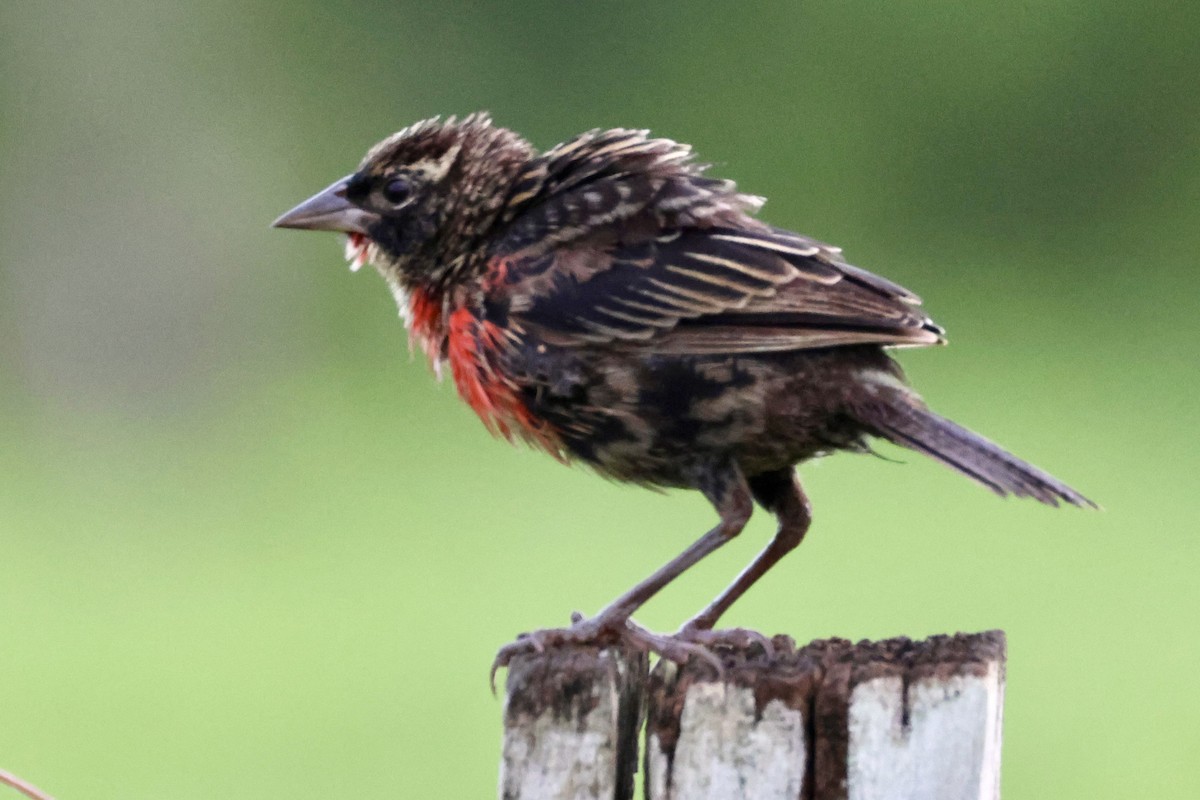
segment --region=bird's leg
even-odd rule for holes
[[[740,533],[748,521],[754,507],[749,486],[737,467],[728,464],[703,470],[697,477],[696,485],[715,506],[721,521],[679,555],[615,600],[590,619],[574,618],[571,628],[540,630],[525,634],[499,651],[493,666],[493,672],[519,654],[541,651],[550,646],[574,643],[629,643],[641,650],[657,652],[667,657],[682,659],[697,652],[699,648],[672,637],[654,635],[629,620],[630,616],[661,589],[685,571]]]
[[[713,627],[721,616],[760,578],[785,555],[800,544],[811,522],[811,507],[792,468],[755,476],[749,480],[749,485],[755,499],[765,508],[773,512],[778,518],[779,526],[773,539],[715,600],[683,626],[676,636],[686,641],[707,645],[723,642],[743,643],[757,641],[770,648],[763,636],[747,631],[713,632]]]
[[[613,624],[620,624],[666,585],[699,561],[739,534],[745,527],[752,513],[752,502],[748,485],[741,475],[731,468],[726,473],[715,476],[701,489],[718,510],[721,520],[717,525],[678,556],[646,579],[612,602],[596,616],[595,620],[611,620]]]

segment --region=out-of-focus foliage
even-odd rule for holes
[[[851,260],[916,289],[951,336],[950,348],[901,354],[931,404],[1073,483],[1107,507],[1099,514],[1002,501],[929,462],[889,448],[905,465],[846,454],[803,469],[817,517],[808,541],[730,614],[729,623],[810,636],[871,637],[1004,627],[1010,636],[1004,784],[1006,798],[1197,797],[1200,570],[1195,484],[1200,471],[1197,335],[1200,183],[1200,5],[1159,3],[780,3],[772,5],[287,3],[29,2],[5,4],[0,22],[0,762],[66,798],[481,797],[494,792],[500,711],[485,682],[493,650],[521,629],[564,622],[572,608],[591,612],[706,530],[713,514],[700,497],[619,487],[495,441],[407,349],[391,300],[373,274],[348,275],[335,237],[267,230],[274,215],[351,169],[371,142],[418,118],[485,108],[544,147],[591,126],[639,126],[694,143],[719,174],[770,198],[766,219],[845,246]],[[670,629],[709,598],[771,534],[767,517],[647,608],[642,622]]]

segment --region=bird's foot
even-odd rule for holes
[[[693,656],[708,662],[719,674],[723,674],[722,663],[702,641],[694,641],[685,636],[657,634],[646,629],[626,617],[601,615],[587,620],[576,611],[572,616],[572,624],[569,628],[545,629],[520,634],[516,640],[504,646],[498,651],[491,668],[490,679],[492,687],[495,692],[495,676],[500,667],[507,667],[514,658],[522,655],[539,654],[551,648],[582,645],[602,647],[622,647],[645,653],[653,653],[678,663],[684,663]]]
[[[756,646],[762,649],[764,656],[768,659],[774,658],[775,648],[772,639],[759,632],[745,628],[711,629],[693,621],[685,624],[672,638],[680,642],[703,648],[709,652],[721,648],[729,648],[746,651]]]

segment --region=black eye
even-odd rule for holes
[[[410,183],[405,178],[393,178],[386,183],[382,192],[384,198],[391,204],[398,205],[408,199],[411,189]]]

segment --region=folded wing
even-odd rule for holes
[[[837,249],[793,233],[758,225],[752,228],[719,227],[687,228],[629,243],[602,233],[527,255],[517,252],[505,257],[504,284],[494,288],[505,301],[510,323],[536,331],[548,343],[566,346],[608,345],[674,354],[774,352],[866,343],[908,347],[942,343],[942,331],[919,309],[920,299],[902,287],[842,261]]]

